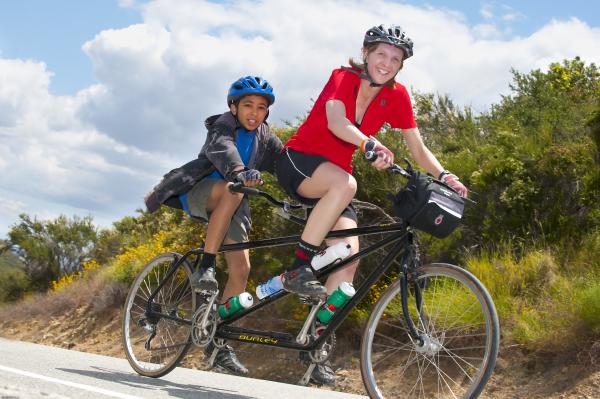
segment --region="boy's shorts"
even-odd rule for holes
[[[306,178],[310,178],[319,165],[330,160],[326,158],[318,155],[306,154],[289,148],[285,148],[278,159],[276,170],[276,174],[280,185],[286,193],[296,200],[306,205],[314,206],[320,200],[307,198],[300,196],[297,191],[299,186]],[[343,211],[340,216],[346,217],[357,222],[358,217],[353,206],[350,203]]]
[[[190,215],[201,218],[207,221],[209,220],[211,214],[206,208],[209,197],[215,183],[222,181],[217,179],[209,179],[205,178],[196,183],[184,198],[187,203]],[[226,234],[226,237],[235,242],[239,243],[248,241],[248,232],[241,218],[234,214],[230,223],[229,228]]]

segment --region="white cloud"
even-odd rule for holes
[[[502,6],[503,11],[502,12],[503,14],[501,18],[503,21],[510,22],[526,18],[526,16],[522,13],[513,9],[512,7],[505,5]]]
[[[47,101],[49,97],[48,92],[48,88],[51,74],[45,70],[45,65],[42,63],[36,63],[29,61],[0,59],[0,103],[0,126],[15,126],[19,118],[25,118],[37,109],[42,110],[46,108]]]
[[[22,202],[11,199],[0,197],[0,212],[8,212],[13,213],[18,212],[24,208],[25,204]]]
[[[481,13],[490,17],[489,23],[469,26],[463,15],[452,10],[410,6],[379,0],[370,1],[308,0],[300,2],[288,0],[242,1],[222,3],[186,0],[176,1],[157,0],[139,5],[132,1],[122,1],[120,5],[141,10],[145,22],[120,29],[104,30],[81,46],[92,61],[97,83],[71,96],[52,96],[48,89],[52,74],[42,62],[0,59],[0,192],[5,200],[17,201],[26,212],[56,214],[55,210],[91,213],[98,220],[113,221],[141,206],[143,195],[171,168],[196,156],[204,140],[203,120],[208,116],[225,110],[225,97],[229,84],[240,76],[256,73],[268,79],[275,88],[277,99],[269,118],[277,124],[304,115],[334,68],[346,63],[349,56],[358,57],[364,31],[370,26],[381,23],[400,23],[415,41],[415,56],[408,61],[398,80],[417,91],[448,93],[457,104],[473,105],[478,110],[483,110],[508,92],[511,66],[523,72],[536,68],[546,68],[549,63],[577,56],[588,62],[600,63],[600,29],[591,27],[576,19],[552,21],[529,37],[508,37],[492,23],[493,9],[484,7]],[[5,208],[0,213],[0,230],[16,220],[16,211],[11,220]]]
[[[493,5],[489,3],[486,3],[485,5],[484,3],[480,9],[480,16],[481,14],[483,18],[488,19],[493,19],[495,16],[493,12]]]
[[[473,32],[476,38],[481,39],[497,39],[501,38],[502,34],[495,24],[478,24],[473,27]]]
[[[501,19],[504,21],[510,22],[524,18],[524,14],[518,12],[510,11],[503,15],[502,15]]]
[[[118,2],[119,7],[124,8],[136,8],[138,5],[136,0],[117,0]]]

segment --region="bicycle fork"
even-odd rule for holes
[[[411,317],[410,316],[408,305],[409,269],[409,260],[414,268],[420,262],[420,258],[418,248],[414,242],[414,237],[411,233],[405,238],[411,247],[411,250],[403,256],[400,266],[400,289],[402,308],[405,321],[410,337],[413,339],[417,346],[421,347],[425,344],[425,340],[423,336],[419,334]],[[416,306],[416,311],[419,322],[423,323],[422,312],[422,299],[421,290],[418,283],[415,279],[411,279],[414,287]]]
[[[400,279],[401,293],[401,299],[404,318],[411,338],[420,346],[424,345],[424,340],[417,331],[413,321],[409,314],[408,303],[408,272],[405,264],[402,266],[403,271]],[[417,314],[421,321],[422,307],[421,293],[418,284],[414,283]]]

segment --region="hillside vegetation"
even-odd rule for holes
[[[460,264],[478,276],[488,288],[498,308],[505,345],[513,343],[529,350],[554,353],[584,351],[600,339],[600,73],[597,66],[576,58],[551,64],[546,71],[535,70],[525,74],[513,72],[512,91],[487,112],[477,115],[469,108],[456,107],[447,96],[425,93],[413,93],[417,121],[427,145],[447,169],[457,174],[472,191],[472,197],[477,203],[469,207],[463,225],[447,239],[435,240],[422,234],[422,246],[427,258]],[[182,251],[201,246],[205,228],[180,212],[164,208],[153,214],[142,212],[115,222],[113,228],[100,230],[94,227],[91,218],[63,217],[43,222],[24,214],[11,229],[0,267],[0,301],[9,302],[26,298],[34,292],[50,292],[47,302],[60,302],[55,311],[83,302],[94,305],[98,312],[121,304],[127,285],[144,263],[163,251]],[[387,196],[403,183],[398,178],[375,170],[358,157],[354,163],[356,177],[359,183],[358,199],[376,204],[392,214]],[[273,209],[260,199],[252,199],[254,228],[252,239],[299,233],[299,228],[273,215]],[[252,270],[249,284],[250,288],[281,270],[291,257],[291,248],[276,247],[251,254]],[[397,154],[398,163],[408,154],[400,133],[385,128],[378,137]],[[267,179],[264,190],[283,198],[282,192],[272,179]],[[292,134],[297,125],[275,129],[283,141]],[[2,316],[6,318],[16,318],[9,303],[3,306]],[[353,315],[354,322],[364,319],[366,304]],[[19,262],[7,257],[8,246],[20,258]],[[95,294],[82,299],[81,286]],[[74,291],[80,292],[77,300],[66,299]],[[50,304],[45,312],[53,313]]]

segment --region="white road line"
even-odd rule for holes
[[[96,387],[63,380],[34,373],[1,365],[0,366],[0,370],[22,375],[33,378],[39,379],[50,382],[64,385],[92,392],[101,394],[112,397],[126,399],[142,399],[142,398],[113,391]]]

